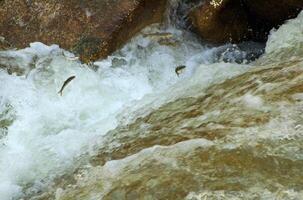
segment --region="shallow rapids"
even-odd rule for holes
[[[126,199],[238,199],[255,197],[261,199],[272,199],[277,197],[287,199],[302,197],[301,179],[302,161],[301,150],[302,132],[302,92],[299,84],[302,79],[302,63],[298,48],[302,48],[302,34],[303,14],[289,22],[271,35],[266,50],[266,54],[254,64],[236,64],[247,63],[247,53],[234,45],[231,51],[228,45],[216,48],[205,45],[201,45],[191,36],[173,28],[163,30],[156,25],[146,29],[124,47],[106,60],[87,65],[81,64],[74,55],[61,49],[57,45],[48,46],[38,43],[32,43],[30,47],[22,50],[0,52],[0,199]],[[71,76],[77,76],[65,89],[62,98],[58,93],[64,81]],[[175,72],[175,67],[185,65],[185,69],[178,77]],[[173,185],[169,193],[163,187],[168,185]],[[298,86],[297,90],[286,92],[292,86]],[[267,73],[266,69],[271,69],[275,73]],[[285,66],[285,71],[278,66]],[[272,168],[275,173],[268,172]],[[290,171],[286,173],[288,166]]]

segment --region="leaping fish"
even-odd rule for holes
[[[67,60],[72,61],[79,60],[79,57],[75,56],[74,57],[68,56],[67,56],[63,51],[62,54]]]
[[[65,81],[60,90],[58,93],[58,95],[59,93],[61,97],[62,96],[64,88],[74,79],[76,78],[76,76],[72,76],[70,77]]]
[[[181,66],[177,66],[175,69],[175,73],[176,73],[178,77],[186,67],[187,66],[182,65]]]
[[[156,33],[151,33],[143,34],[143,37],[148,37],[152,39],[171,39],[173,38],[173,34],[168,32],[154,32]]]

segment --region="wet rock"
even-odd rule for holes
[[[27,61],[24,60],[27,60],[21,57],[14,57],[8,54],[7,51],[0,51],[0,70],[4,70],[8,72],[7,73],[11,75],[12,74],[19,76],[26,74],[27,72],[35,67],[38,57],[36,56],[32,56],[32,58]],[[21,65],[20,66],[20,62],[22,62],[25,64]]]
[[[282,0],[278,1],[274,0],[244,0],[245,7],[249,16],[249,21],[254,31],[253,37],[257,40],[267,40],[267,36],[270,30],[284,23],[284,21],[292,18],[296,17],[303,7],[303,1],[299,0]]]
[[[215,48],[215,50],[213,58],[214,58],[213,62],[222,62],[231,63],[246,64],[256,60],[257,59],[264,53],[264,49],[265,47],[263,43],[249,42],[242,42],[244,43],[234,44],[227,44],[218,48]]]
[[[13,123],[15,117],[15,113],[12,106],[8,103],[3,100],[3,98],[0,98],[0,140],[7,135],[8,131],[8,127]],[[0,146],[3,145],[3,141],[1,141],[0,144]]]
[[[11,44],[8,44],[10,43],[6,41],[4,37],[0,36],[0,52],[2,50],[6,50],[10,48],[11,48]]]
[[[192,10],[192,12],[188,15],[196,32],[204,39],[214,43],[237,42],[244,41],[250,39],[257,41],[265,41],[270,30],[282,24],[285,20],[296,17],[297,15],[303,7],[303,2],[299,0],[290,0],[292,1],[285,0],[281,1],[269,0],[233,0],[208,0],[203,4]]]
[[[223,0],[225,1],[210,0],[200,6],[196,8],[191,12],[189,16],[191,20],[196,32],[204,39],[211,42],[217,43],[234,42],[238,42],[249,37],[250,34],[249,29],[248,18],[243,6],[240,0]]]
[[[71,50],[80,55],[82,61],[87,62],[96,60],[105,57],[120,47],[140,30],[147,25],[161,21],[165,10],[167,0],[154,1],[140,0],[102,0],[84,1],[80,0],[64,1],[52,1],[46,0],[42,1],[34,0],[30,1],[12,0],[4,0],[0,2],[0,35],[4,36],[9,43],[18,48],[24,48],[30,43],[36,41],[40,41],[46,44],[58,44],[63,48]]]
[[[260,25],[260,23],[270,26],[275,26],[279,24],[282,24],[285,20],[296,17],[300,11],[303,7],[303,1],[299,0],[282,0],[278,1],[274,0],[244,0],[244,2],[250,16],[251,20],[257,21]]]
[[[113,68],[118,67],[120,67],[127,64],[127,61],[125,59],[121,58],[118,58],[116,57],[112,59],[112,66]]]

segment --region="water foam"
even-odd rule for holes
[[[279,29],[273,29],[270,34],[266,45],[265,52],[265,63],[280,62],[284,60],[295,59],[301,58],[303,53],[302,48],[303,50],[303,12],[301,12],[297,18],[286,21]]]
[[[249,69],[240,65],[222,64],[207,65],[212,62],[214,49],[209,49],[201,45],[194,39],[188,40],[187,35],[173,28],[164,30],[155,26],[146,29],[121,50],[117,52],[105,60],[99,61],[90,66],[82,64],[74,58],[74,55],[61,49],[56,45],[49,46],[39,43],[32,43],[30,47],[22,50],[0,52],[1,56],[7,65],[22,68],[22,75],[17,73],[10,75],[4,70],[0,71],[0,100],[10,106],[14,115],[12,125],[7,127],[7,134],[0,139],[3,144],[0,148],[0,195],[3,200],[19,198],[22,194],[24,187],[34,183],[32,190],[39,190],[56,176],[71,168],[80,155],[92,151],[95,144],[102,136],[122,122],[118,121],[117,115],[123,115],[125,122],[131,115],[127,107],[135,107],[131,110],[146,108],[152,103],[157,106],[179,96],[194,85],[198,87],[205,87],[210,84],[238,74]],[[57,94],[64,81],[71,76],[77,76],[65,89],[62,97]],[[170,41],[166,44],[161,44],[162,38],[157,35],[162,32],[169,32],[172,36]],[[179,77],[174,73],[177,65],[186,65],[186,71]]]

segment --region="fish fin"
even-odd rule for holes
[[[61,90],[57,93],[60,94],[61,97],[63,94],[63,90],[62,92]]]

